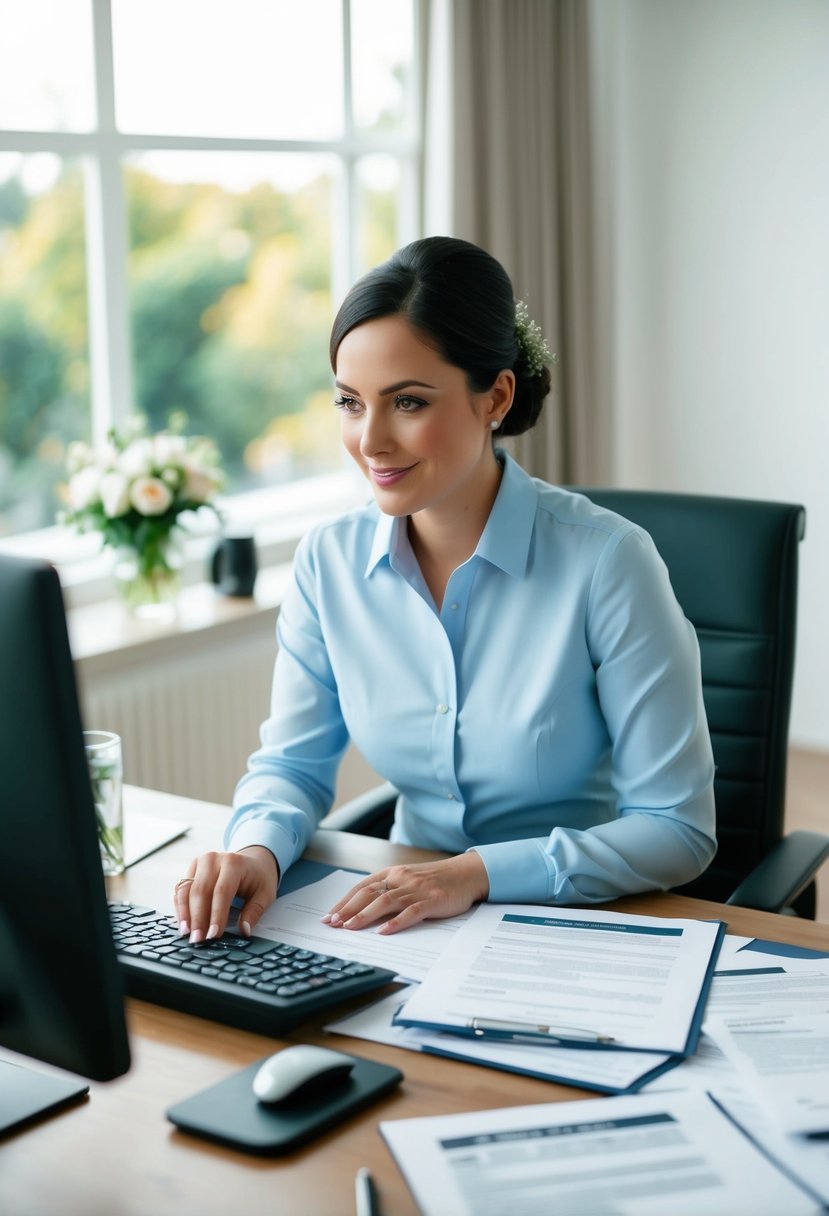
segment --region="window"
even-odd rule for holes
[[[337,425],[330,401],[327,337],[336,303],[356,276],[419,233],[416,0],[112,0],[0,0],[0,410],[0,539],[53,524],[67,445],[73,437],[98,440],[136,408],[160,428],[173,411],[185,410],[192,430],[208,432],[220,443],[231,494],[272,492],[342,468]]]

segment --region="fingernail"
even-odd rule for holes
[[[243,936],[247,938],[251,937],[251,928],[250,924],[246,921],[241,921],[239,925],[240,930]]]
[[[329,922],[332,927],[340,927],[343,923],[341,917],[337,914],[331,914]]]
[[[179,936],[183,937],[188,935],[190,931],[189,925],[186,920],[181,920],[179,927]]]
[[[206,940],[211,940],[218,936],[218,924],[212,923],[209,927],[206,936]]]
[[[330,913],[325,915],[321,918],[321,923],[328,924],[332,923],[333,919],[332,913],[331,915]]]
[[[197,944],[201,943],[204,939],[204,933],[198,929],[194,929],[191,934],[189,939],[191,944]]]

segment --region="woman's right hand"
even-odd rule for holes
[[[249,846],[237,852],[210,852],[200,855],[190,863],[185,877],[179,880],[174,890],[174,906],[181,936],[188,936],[191,943],[195,944],[221,936],[227,925],[232,900],[239,895],[245,902],[239,913],[239,931],[247,937],[276,896],[279,879],[278,865],[271,851],[262,846]]]

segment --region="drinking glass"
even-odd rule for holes
[[[105,875],[121,874],[125,870],[123,835],[122,785],[123,781],[122,744],[120,736],[111,732],[90,730],[84,732],[84,743],[92,787],[102,865]]]

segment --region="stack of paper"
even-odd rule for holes
[[[372,929],[353,934],[319,922],[324,913],[354,884],[355,875],[318,866],[297,877],[297,889],[285,889],[257,930],[315,950],[387,967],[416,984],[328,1029],[618,1095],[609,1099],[534,1107],[528,1124],[520,1110],[387,1124],[382,1128],[425,1213],[524,1213],[541,1209],[596,1214],[611,1202],[614,1213],[767,1213],[794,1216],[829,1202],[829,961],[798,961],[745,949],[745,940],[724,937],[722,924],[532,906],[483,905],[464,917],[421,925],[387,938]],[[421,1145],[434,1168],[412,1156],[411,1145]],[[784,1178],[776,1166],[788,1172],[806,1191]]]
[[[708,1092],[770,1158],[786,1169],[829,1207],[829,981],[829,960],[798,960],[746,951],[737,959],[732,959],[726,971],[716,973],[710,991],[703,1034],[697,1054],[649,1086],[650,1091]]]
[[[714,975],[708,995],[706,1020],[696,1053],[679,1061],[677,1067],[645,1082],[638,1096],[499,1111],[382,1124],[381,1129],[425,1216],[480,1216],[508,1209],[513,1216],[534,1216],[540,1209],[592,1215],[607,1210],[618,1216],[695,1216],[700,1213],[756,1216],[821,1212],[829,1205],[829,1139],[826,1134],[829,1085],[829,961],[802,961],[728,949],[728,969]],[[604,1052],[581,1053],[600,1062]]]
[[[634,1092],[696,1048],[705,993],[723,930],[721,924],[627,916],[600,911],[541,910],[533,906],[485,906],[454,922],[454,930],[424,974],[423,982],[327,1027],[332,1031],[607,1093]],[[406,933],[380,940],[407,957]],[[656,1044],[664,1037],[668,1046],[648,1051],[643,1045],[650,1039]]]

